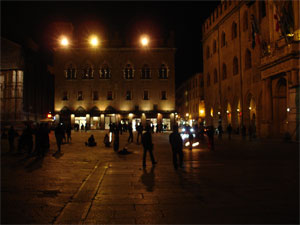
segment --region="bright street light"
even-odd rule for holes
[[[146,36],[142,36],[141,38],[141,42],[142,46],[148,46],[149,42],[149,38]]]
[[[94,47],[98,46],[99,42],[97,37],[95,36],[91,36],[90,39],[90,44]]]
[[[69,45],[69,42],[67,38],[66,37],[62,37],[60,41],[60,43],[61,45],[66,47],[67,46]]]

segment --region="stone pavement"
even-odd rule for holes
[[[216,140],[216,151],[212,152],[207,149],[206,143],[202,143],[198,148],[192,150],[184,149],[185,168],[177,171],[173,170],[171,150],[168,141],[168,134],[153,134],[153,140],[155,145],[154,156],[158,162],[157,166],[152,167],[148,154],[146,170],[142,169],[142,147],[134,142],[127,147],[133,154],[121,155],[115,153],[112,148],[105,148],[102,142],[105,132],[101,131],[72,132],[73,139],[71,144],[62,145],[63,154],[52,156],[56,149],[53,131],[50,135],[51,147],[49,152],[44,159],[29,157],[24,154],[11,154],[7,152],[7,140],[1,140],[1,224],[20,224],[134,224],[237,224],[299,224],[299,143],[283,143],[279,141],[244,141],[239,138],[235,137],[230,141],[223,136],[223,140]],[[95,136],[98,146],[93,148],[85,147],[84,143],[91,134]],[[125,146],[128,134],[120,135],[120,148]]]

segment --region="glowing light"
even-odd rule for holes
[[[250,110],[253,108],[249,107],[249,111]]]
[[[219,115],[222,113],[218,112],[218,116]]]
[[[110,132],[109,135],[109,142],[112,142],[112,132]]]
[[[66,47],[67,46],[69,45],[69,42],[67,38],[66,37],[62,37],[60,41],[60,43],[61,45]]]
[[[290,108],[287,108],[287,112],[290,112]]]
[[[190,132],[194,132],[194,129],[192,128],[191,127]]]
[[[226,113],[229,114],[229,111],[227,109]]]
[[[186,131],[184,127],[182,130],[182,132],[185,132]]]
[[[51,118],[52,117],[51,113],[48,113],[47,116],[47,118]]]
[[[129,117],[133,117],[133,113],[129,113]]]
[[[90,40],[90,44],[94,47],[98,46],[99,42],[97,37],[95,36],[91,36]]]
[[[186,147],[190,145],[190,142],[186,142],[185,145]]]
[[[189,113],[186,113],[187,118],[189,115]]]
[[[238,107],[237,112],[239,112],[240,111]]]
[[[149,38],[146,36],[142,36],[141,38],[141,42],[142,46],[148,46],[149,42]]]
[[[196,142],[191,145],[194,147],[195,147],[199,145],[199,142]]]
[[[202,108],[200,111],[200,114],[203,114],[204,112],[204,110]]]

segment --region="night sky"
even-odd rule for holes
[[[51,22],[60,21],[72,22],[75,27],[85,26],[90,28],[97,27],[102,33],[106,33],[118,31],[121,36],[125,35],[135,39],[138,33],[148,33],[152,36],[157,38],[168,35],[170,31],[175,31],[175,46],[177,49],[175,61],[176,81],[176,86],[195,73],[203,71],[201,42],[202,32],[202,24],[219,3],[221,1],[212,1],[172,2],[168,1],[162,2],[104,2],[98,1],[88,2],[84,1],[48,2],[5,2],[1,1],[1,35],[20,44],[24,38],[29,37],[45,48],[49,47],[46,42],[45,36],[52,35],[47,33],[47,27]]]

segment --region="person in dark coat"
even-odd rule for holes
[[[147,151],[149,152],[152,163],[152,165],[158,164],[157,163],[154,158],[153,154],[152,150],[153,151],[152,135],[151,132],[150,127],[148,124],[146,127],[146,131],[142,136],[142,143],[144,151],[143,154],[143,167],[146,167],[146,155]]]
[[[88,140],[88,142],[85,142],[85,144],[86,146],[93,147],[97,145],[97,143],[96,143],[93,135],[91,135]]]
[[[227,127],[228,139],[231,140],[232,127],[230,123]]]
[[[110,147],[110,143],[108,134],[105,134],[104,141],[103,141],[105,145],[105,147]]]
[[[137,127],[137,144],[139,144],[139,137],[143,136],[142,135],[143,129],[143,127],[140,123]]]
[[[218,132],[218,138],[221,139],[222,139],[223,129],[221,124],[219,124],[218,129],[219,134]]]
[[[189,137],[189,150],[192,150],[192,148],[194,137],[192,132],[190,130]]]
[[[13,126],[12,125],[8,131],[8,135],[9,147],[9,151],[12,152],[14,151],[14,140],[17,135],[16,131],[15,131]]]
[[[131,123],[130,123],[128,127],[129,135],[128,139],[128,143],[134,142],[133,141],[133,131]]]
[[[56,151],[60,153],[61,151],[61,146],[63,138],[64,133],[63,130],[62,125],[58,125],[55,129],[55,136],[57,144],[58,150]]]
[[[72,128],[70,124],[68,124],[66,128],[67,139],[67,143],[71,143],[70,142],[72,138],[71,137],[71,132]]]
[[[210,148],[210,150],[214,150],[214,132],[215,134],[214,129],[214,128],[215,127],[212,126],[208,127],[208,128],[206,132],[207,132],[209,146]]]
[[[177,160],[177,154],[179,157],[179,167],[183,168],[183,141],[180,134],[179,134],[178,130],[178,126],[176,125],[173,126],[173,131],[169,136],[169,142],[171,145],[173,156],[173,164],[175,169],[179,168],[178,167]]]
[[[28,155],[31,155],[33,147],[33,132],[30,126],[31,125],[27,125],[25,129],[23,135],[24,133],[24,142],[27,149]]]

